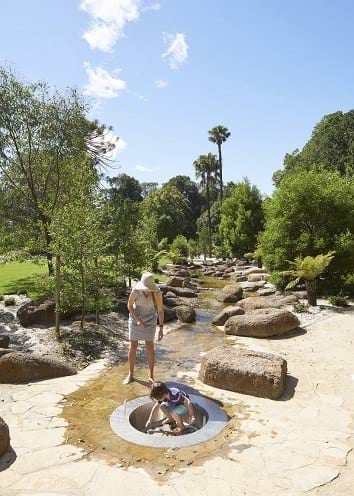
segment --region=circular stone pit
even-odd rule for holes
[[[119,436],[125,440],[133,443],[154,448],[177,448],[189,446],[205,442],[219,434],[227,424],[228,418],[225,412],[213,401],[202,396],[190,394],[188,395],[193,403],[194,411],[196,419],[196,425],[201,427],[194,432],[187,434],[178,436],[157,434],[159,435],[145,433],[144,428],[154,402],[152,402],[149,396],[140,397],[122,404],[114,410],[110,418],[111,429]],[[162,413],[158,412],[157,416],[151,420],[156,421],[162,420]]]

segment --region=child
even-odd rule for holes
[[[156,400],[157,402],[152,409],[145,427],[149,426],[156,410],[160,408],[167,418],[166,420],[171,423],[176,422],[177,427],[173,432],[177,435],[182,434],[184,430],[183,417],[188,417],[188,423],[191,424],[195,422],[193,406],[192,402],[184,391],[174,387],[168,388],[165,383],[160,382],[156,382],[152,384],[150,398]]]

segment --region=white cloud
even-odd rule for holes
[[[175,70],[187,60],[188,56],[188,46],[185,39],[185,35],[181,33],[177,33],[174,35],[166,33],[162,33],[163,37],[164,43],[169,43],[169,46],[166,52],[162,54],[162,58],[164,58],[168,61],[170,68]]]
[[[92,49],[98,49],[107,52],[111,52],[118,38],[124,36],[125,23],[137,20],[139,18],[141,6],[141,0],[81,0],[80,9],[88,13],[92,19],[90,28],[84,33],[83,37],[88,43]]]
[[[168,81],[160,79],[155,81],[155,87],[159,89],[163,89],[163,88],[167,87],[168,83]]]
[[[155,172],[160,170],[160,167],[149,167],[141,165],[138,165],[134,168],[138,171],[142,172],[146,172],[150,173]]]
[[[126,82],[118,78],[112,76],[109,72],[104,69],[100,67],[92,67],[88,62],[84,62],[84,67],[88,76],[88,82],[84,88],[84,93],[89,96],[97,98],[113,98],[119,96],[120,92],[126,88]],[[117,69],[113,72],[117,73]]]
[[[159,11],[161,9],[161,5],[158,3],[153,3],[153,4],[145,6],[142,10],[145,11]]]

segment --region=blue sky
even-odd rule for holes
[[[116,134],[122,138],[122,148],[117,154],[120,167],[117,172],[125,172],[143,181],[157,181],[161,183],[178,174],[190,175],[194,179],[193,161],[201,154],[216,150],[208,140],[208,129],[219,124],[227,126],[232,134],[224,149],[224,179],[236,181],[247,175],[265,194],[272,191],[271,175],[282,166],[284,154],[302,146],[309,137],[313,127],[323,115],[339,110],[346,111],[353,107],[354,89],[354,30],[354,2],[347,0],[248,1],[230,0],[32,0],[0,0],[1,23],[0,38],[0,63],[11,63],[22,76],[30,80],[42,79],[59,88],[74,86],[85,92],[93,107],[92,116],[113,127]]]

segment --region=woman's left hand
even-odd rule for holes
[[[163,337],[163,328],[160,328],[158,334],[158,341],[161,341]]]

